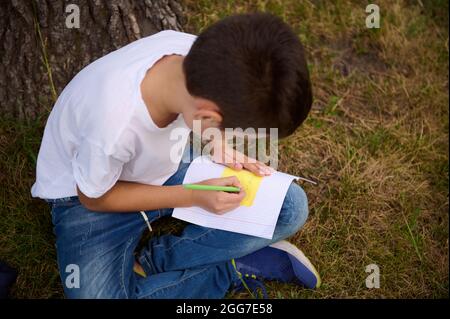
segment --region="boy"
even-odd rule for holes
[[[215,24],[198,36],[172,31],[164,31],[134,42],[99,59],[82,70],[65,88],[54,107],[47,122],[37,164],[37,179],[32,188],[32,195],[44,199],[51,204],[59,267],[66,297],[71,298],[222,298],[230,288],[252,287],[253,280],[267,279],[299,283],[311,288],[320,285],[319,275],[298,248],[282,240],[295,233],[305,222],[308,212],[306,195],[300,187],[293,183],[288,190],[272,240],[190,225],[178,236],[169,234],[154,238],[135,257],[135,249],[147,224],[163,216],[170,215],[174,207],[200,206],[209,211],[222,214],[237,207],[245,195],[243,191],[237,194],[183,189],[181,185],[188,163],[180,163],[181,157],[174,160],[170,155],[173,144],[169,134],[176,128],[186,128],[185,142],[194,120],[201,121],[201,128],[278,128],[281,137],[291,134],[306,118],[312,103],[311,89],[302,46],[293,31],[278,18],[267,14],[250,14],[229,17]],[[236,169],[247,169],[258,175],[269,175],[271,170],[264,164],[244,158],[240,161],[234,160],[224,163]],[[207,180],[207,184],[240,186],[236,177]],[[77,280],[71,275],[74,268],[80,272]]]

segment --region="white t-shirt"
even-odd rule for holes
[[[87,197],[98,198],[108,191],[118,180],[136,182],[153,185],[162,185],[177,169],[190,131],[181,115],[165,128],[159,128],[153,121],[141,96],[140,85],[148,69],[163,56],[172,54],[187,55],[197,36],[174,31],[163,31],[131,43],[95,61],[79,72],[65,88],[59,97],[51,112],[46,125],[37,161],[36,181],[31,190],[32,196],[49,199],[77,196],[76,185]]]

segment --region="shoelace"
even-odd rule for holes
[[[236,289],[238,291],[242,289],[242,287],[245,288],[252,297],[252,298],[257,299],[257,296],[258,288],[260,289],[264,300],[268,298],[267,291],[263,283],[253,274],[243,274],[237,270],[237,269],[234,258],[233,260],[232,258],[231,262],[235,270],[238,275],[240,282],[240,286],[237,286]]]

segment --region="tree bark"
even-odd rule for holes
[[[2,0],[0,5],[0,111],[3,117],[26,119],[34,119],[41,115],[46,115],[51,108],[58,94],[77,72],[94,60],[133,41],[165,29],[182,31],[185,21],[180,0]],[[73,11],[65,12],[69,4],[76,4],[79,9],[79,28],[67,28],[66,19]]]

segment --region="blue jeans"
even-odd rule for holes
[[[298,231],[306,221],[308,213],[307,197],[301,187],[292,182],[284,200],[272,240],[193,225],[186,226],[180,236],[169,234],[158,237],[151,238],[144,248],[135,255],[135,250],[147,225],[140,213],[111,213],[90,211],[82,205],[77,197],[46,200],[51,203],[59,269],[66,298],[222,298],[238,279],[237,275],[231,263],[231,259],[241,257],[292,235]],[[189,164],[181,163],[178,170],[164,185],[181,184]],[[173,209],[161,209],[146,212],[148,219],[152,222],[163,216],[170,216]],[[135,260],[139,262],[147,274],[145,278],[134,273],[133,268]]]

